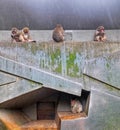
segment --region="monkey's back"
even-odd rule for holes
[[[53,33],[52,37],[54,41],[59,42],[65,41],[64,40],[64,32],[63,28],[57,27],[56,27],[53,32]]]

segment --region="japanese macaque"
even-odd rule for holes
[[[22,42],[20,39],[21,32],[15,27],[14,26],[11,30],[11,42]]]
[[[23,28],[22,31],[19,30],[15,27],[14,26],[11,30],[11,39],[12,37],[11,41],[14,42],[37,42],[33,40],[30,38],[29,28],[27,27]]]
[[[78,99],[71,99],[71,109],[72,113],[78,113],[82,112],[82,108],[83,110],[82,105]]]
[[[53,32],[52,37],[54,41],[59,42],[65,41],[64,40],[64,30],[61,24],[57,24],[56,28],[53,30]]]
[[[105,39],[107,39],[105,34],[105,30],[103,26],[99,26],[96,30],[94,38],[94,41],[102,41],[103,42],[107,40]]]
[[[30,36],[30,32],[28,27],[24,27],[21,32],[20,39],[22,42],[36,42],[36,41],[31,39]]]

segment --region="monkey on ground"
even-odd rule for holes
[[[21,32],[15,27],[14,26],[11,30],[11,42],[22,42],[21,37],[20,39]]]
[[[103,26],[99,26],[96,30],[95,32],[94,41],[102,41],[103,42],[107,40],[105,39],[107,39],[105,34],[105,30]]]
[[[72,113],[78,113],[82,112],[82,108],[83,110],[81,102],[77,99],[75,98],[76,99],[71,99],[71,109]]]
[[[60,42],[64,41],[64,30],[61,24],[57,24],[54,30],[53,31],[52,37],[55,42]]]
[[[20,38],[22,41],[23,42],[36,42],[36,41],[31,39],[30,34],[29,28],[28,27],[24,27],[21,32],[21,34]]]

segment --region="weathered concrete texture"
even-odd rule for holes
[[[3,86],[0,86],[0,99],[2,103],[0,105],[1,108],[24,108],[25,113],[30,117],[29,113],[33,110],[35,113],[35,107],[29,107],[29,105],[34,104],[44,98],[54,94],[57,90],[60,91],[80,96],[82,89],[90,91],[90,102],[88,114],[87,118],[78,119],[74,120],[62,120],[61,125],[61,130],[84,130],[119,130],[120,126],[119,110],[120,106],[120,90],[119,86],[120,82],[120,76],[119,72],[120,68],[119,54],[120,50],[120,42],[113,42],[100,43],[94,42],[80,42],[76,43],[72,42],[65,42],[58,44],[51,42],[46,43],[24,44],[15,43],[17,44],[5,43],[0,43],[0,71],[8,73],[15,76],[20,76],[15,83],[7,84]],[[71,108],[68,105],[69,99],[68,102],[63,102],[58,106],[59,110],[63,110],[64,106],[66,111]],[[39,83],[43,83],[42,87]],[[32,119],[36,119],[35,115]],[[28,109],[28,113],[26,112]],[[2,113],[6,113],[5,111]]]
[[[65,33],[65,40],[68,41],[82,42],[86,41],[90,42],[88,41],[93,41],[94,37],[95,30],[66,30]],[[50,41],[52,40],[52,31],[54,30],[31,30],[30,35],[31,33],[31,38],[37,41],[37,42],[41,42]],[[106,30],[106,34],[108,41],[117,42],[119,42],[120,40],[120,30]],[[3,30],[4,31],[0,31],[0,41],[11,41],[11,33],[8,29],[7,31]]]
[[[89,88],[98,90],[102,92],[109,93],[107,94],[113,95],[119,97],[120,97],[120,89],[118,88],[105,83],[99,80],[96,80],[96,78],[91,77],[85,74],[83,77],[84,81],[84,88],[86,88],[87,89],[89,85]]]
[[[46,65],[53,66],[51,65],[52,63],[54,64],[55,60],[57,62],[56,64],[59,64],[60,60],[61,61],[65,62],[70,56],[70,55],[76,60],[77,60],[78,56],[85,59],[90,59],[92,60],[97,57],[107,55],[113,53],[114,53],[120,50],[120,43],[118,42],[78,42],[66,42],[57,44],[53,42],[49,42],[31,43],[33,44],[27,43],[23,44],[19,43],[14,44],[3,42],[4,43],[0,43],[0,56],[2,56],[13,60],[16,61],[24,63],[28,65],[34,66],[38,68],[39,67],[44,68],[49,66]],[[51,67],[50,69],[52,69]]]
[[[31,80],[35,82],[37,82],[41,83],[46,87],[57,90],[66,92],[71,93],[77,95],[81,95],[82,84],[78,82],[75,82],[69,79],[65,79],[65,78],[42,70],[34,68],[30,66],[28,66],[24,64],[16,62],[15,61],[6,59],[7,58],[0,57],[0,68],[1,70],[18,76]],[[71,88],[75,87],[74,88],[74,89]]]
[[[43,88],[42,87],[42,85],[40,84],[35,83],[30,81],[26,81],[28,80],[18,78],[16,82],[10,84],[6,84],[6,85],[0,87],[0,96],[1,94],[0,100],[0,104],[2,104],[4,102],[12,99],[18,97],[27,93],[29,93],[36,90],[37,89]]]
[[[103,63],[99,63],[99,59],[97,62],[96,58],[101,57],[105,57],[109,59],[109,55],[113,53],[117,53],[120,49],[120,45],[119,42],[111,43],[113,42],[108,42],[104,43],[100,42],[76,42],[78,43],[72,42],[66,42],[58,44],[56,44],[52,42],[46,42],[48,43],[32,44],[21,44],[1,43],[0,46],[0,69],[3,71],[19,76],[44,84],[46,87],[65,92],[74,94],[80,96],[81,92],[81,89],[85,89],[90,91],[91,87],[87,86],[84,85],[83,71],[84,72],[86,72],[87,67],[86,66],[91,62],[96,60],[97,64],[103,64],[104,67],[104,61]],[[112,62],[106,61],[106,71],[110,69],[109,66],[112,66],[113,63],[113,61],[118,67],[117,69],[119,70],[119,65],[117,65],[118,61],[114,62],[112,57]],[[94,68],[91,63],[91,66],[94,70]],[[117,78],[114,80],[119,80],[119,78]],[[98,66],[96,68],[99,70]],[[119,77],[119,73],[118,76]]]
[[[39,88],[41,89],[37,89],[33,91],[23,94],[19,95],[18,96],[14,98],[14,97],[9,100],[7,100],[4,102],[0,104],[0,108],[16,108],[14,109],[20,108],[24,108],[30,106],[30,105],[35,103],[41,100],[42,99],[52,95],[58,91],[56,91],[51,89],[45,88]],[[2,94],[1,96],[3,96]],[[8,97],[9,99],[9,96]]]
[[[31,105],[30,105],[22,109],[23,112],[32,120],[37,120],[37,104],[36,103]]]
[[[93,90],[91,90],[90,101],[89,111],[88,116],[87,118],[83,118],[72,120],[62,120],[61,123],[61,130],[119,130],[120,126],[119,110],[120,106],[120,98],[119,98],[115,96],[110,95],[106,93],[101,92],[95,89]]]
[[[16,77],[15,76],[11,76],[2,72],[0,72],[0,86],[1,86],[12,83],[16,82]]]
[[[120,89],[120,50],[119,52],[112,54],[108,56],[102,56],[92,61],[87,63],[84,70],[84,73],[89,76],[101,81],[116,87],[119,89]]]

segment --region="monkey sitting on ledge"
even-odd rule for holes
[[[75,113],[73,114],[78,113],[82,112],[82,108],[83,110],[81,102],[77,99],[75,98],[76,99],[71,99],[71,109],[72,113]]]
[[[36,41],[31,39],[30,36],[30,32],[28,27],[24,27],[21,32],[21,37],[19,38],[23,41],[21,42],[36,42]]]
[[[107,39],[105,34],[105,30],[103,26],[99,26],[96,30],[95,32],[94,41],[98,41],[103,42],[107,40],[105,39]]]
[[[64,40],[64,30],[61,24],[57,24],[57,25],[53,31],[52,37],[55,42],[63,42]]]
[[[21,32],[15,27],[14,26],[11,30],[11,42],[22,42],[22,40],[20,38]]]
[[[15,27],[13,27],[11,31],[11,36],[12,40],[10,41],[15,42],[36,42],[36,41],[31,39],[30,37],[29,28],[28,27],[24,27],[21,32],[20,30],[19,30]]]

